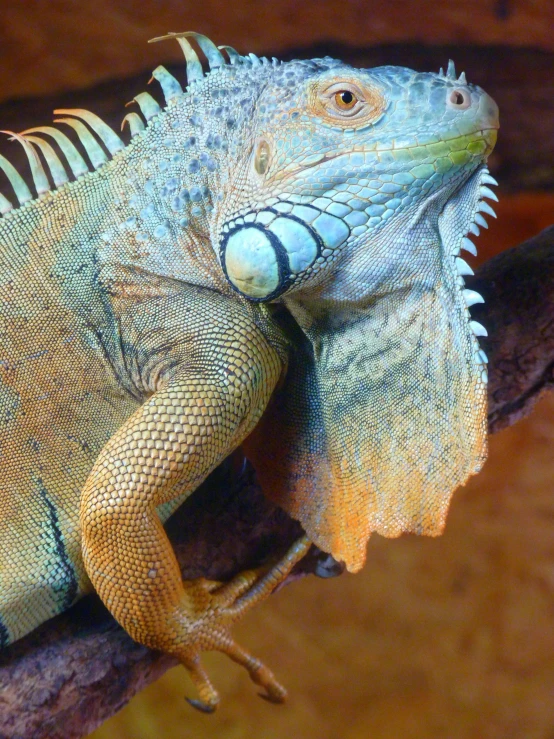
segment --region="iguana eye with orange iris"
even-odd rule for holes
[[[358,101],[358,99],[355,94],[348,90],[341,90],[336,92],[334,96],[335,103],[339,109],[345,110],[349,110],[353,109]]]
[[[371,123],[380,118],[386,106],[386,101],[384,93],[380,88],[362,79],[326,78],[319,80],[315,80],[309,89],[308,109],[320,117],[325,122],[347,128],[357,128],[366,123]]]

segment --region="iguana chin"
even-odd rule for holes
[[[486,331],[469,317],[468,307],[483,299],[463,285],[470,270],[459,250],[476,251],[468,235],[478,235],[494,181],[484,164],[496,141],[498,110],[491,97],[453,70],[429,75],[391,66],[361,71],[329,58],[281,63],[215,46],[200,34],[172,34],[185,52],[188,80],[187,91],[162,66],[153,71],[168,101],[163,111],[147,92],[134,98],[141,110],[124,116],[133,137],[128,145],[94,114],[79,109],[56,111],[78,136],[77,148],[57,127],[40,127],[15,135],[28,155],[37,198],[6,159],[0,160],[20,207],[1,196],[0,450],[2,457],[0,555],[0,640],[8,645],[94,588],[123,627],[139,642],[175,655],[188,668],[199,693],[198,707],[212,711],[219,699],[200,663],[201,650],[220,649],[245,667],[273,701],[286,694],[269,670],[231,639],[229,625],[279,583],[313,542],[357,572],[371,531],[394,537],[405,531],[435,535],[441,532],[451,493],[481,467],[485,456],[486,358],[476,339]],[[300,522],[307,533],[269,573],[245,572],[228,584],[183,580],[161,522],[256,427],[246,442],[266,492]],[[210,63],[206,74],[188,38],[192,36]]]

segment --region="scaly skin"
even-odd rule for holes
[[[54,129],[35,129],[18,137],[29,152],[38,199],[30,199],[23,181],[0,159],[22,205],[12,210],[6,198],[0,199],[1,285],[0,442],[3,459],[0,493],[0,642],[11,643],[94,587],[119,622],[138,641],[177,656],[189,670],[200,694],[195,706],[212,711],[219,699],[199,661],[203,649],[220,649],[245,667],[273,701],[286,695],[269,670],[233,641],[228,628],[244,611],[270,593],[314,542],[355,571],[363,564],[367,539],[373,530],[392,537],[403,531],[440,533],[452,491],[480,468],[485,455],[485,363],[466,305],[480,298],[462,288],[467,265],[457,257],[467,232],[477,233],[489,176],[483,165],[494,144],[498,123],[495,103],[481,90],[453,74],[420,74],[399,67],[357,70],[330,59],[278,64],[229,53],[230,64],[205,37],[195,36],[212,69],[204,76],[192,47],[181,34],[189,81],[186,93],[162,67],[155,71],[169,103],[161,112],[149,96],[136,96],[148,125],[135,114],[127,118],[134,134],[128,146],[86,111],[64,111],[97,169],[93,172]],[[301,522],[307,534],[268,572],[245,572],[230,583],[183,582],[161,523],[235,447],[245,440],[267,492]],[[77,178],[66,185],[62,162],[45,144],[55,136]],[[58,187],[51,192],[32,149],[40,146]],[[98,146],[99,138],[114,155],[109,162]]]

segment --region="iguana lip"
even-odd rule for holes
[[[331,154],[326,153],[319,157],[300,164],[293,169],[283,170],[275,175],[275,180],[285,181],[301,172],[311,169],[329,161],[359,152],[370,154],[374,153],[378,159],[381,154],[388,152],[395,152],[412,149],[413,151],[426,149],[430,146],[458,141],[465,138],[473,141],[484,140],[487,146],[484,152],[479,155],[485,158],[490,154],[496,143],[497,137],[498,125],[485,128],[480,128],[468,133],[458,135],[448,138],[442,138],[436,137],[422,144],[417,143],[403,146],[383,148],[377,148],[377,144],[370,148],[366,145],[354,146],[347,151],[343,151]]]
[[[484,137],[489,147],[486,152],[485,156],[488,156],[492,151],[496,144],[497,138],[498,125],[496,127],[484,130],[485,135]]]
[[[425,149],[433,145],[453,143],[464,139],[472,141],[477,141],[481,139],[485,140],[492,151],[497,139],[497,133],[499,126],[490,126],[492,127],[480,128],[468,132],[449,137],[434,137],[427,141],[417,144],[398,147],[390,147],[386,149],[378,149],[376,153],[406,150],[408,149],[417,150]]]
[[[479,135],[475,137],[475,140],[483,139],[486,143],[487,147],[485,151],[482,156],[487,157],[493,150],[497,140],[497,134],[499,127],[498,125],[482,129],[477,132]],[[469,135],[471,138],[472,134]]]

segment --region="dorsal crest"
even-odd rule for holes
[[[61,129],[51,126],[37,126],[18,133],[4,130],[0,131],[9,135],[11,140],[19,142],[23,146],[30,168],[33,188],[39,198],[51,190],[61,188],[72,179],[77,179],[100,167],[124,149],[126,145],[119,135],[97,115],[89,111],[79,109],[56,109],[54,122],[71,128],[78,147]],[[185,56],[187,85],[184,91],[179,81],[164,66],[159,66],[153,71],[152,78],[159,82],[167,108],[184,95],[198,86],[210,72],[226,66],[243,66],[251,68],[259,66],[278,65],[278,60],[261,59],[252,54],[242,56],[230,46],[217,46],[204,35],[193,32],[171,33],[155,38],[150,41],[177,40]],[[149,93],[143,92],[136,95],[131,104],[136,103],[140,111],[127,113],[123,118],[121,129],[127,124],[132,138],[145,131],[149,123],[162,112],[162,108]],[[35,195],[16,168],[0,154],[0,168],[6,176],[12,188],[18,207],[34,200]],[[14,209],[14,203],[0,193],[0,214],[5,215]],[[195,42],[206,58],[208,66],[207,74],[189,39]]]

